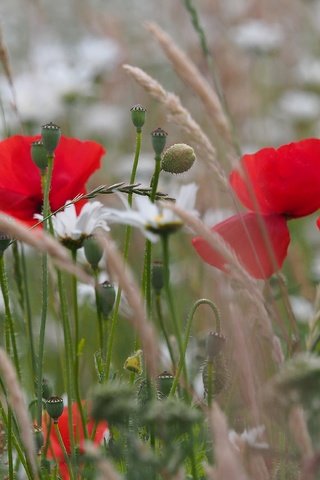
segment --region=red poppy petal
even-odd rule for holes
[[[222,222],[214,226],[211,230],[221,235],[226,242],[233,248],[242,264],[253,278],[268,278],[277,270],[281,267],[287,253],[287,249],[290,241],[289,233],[285,219],[278,215],[260,216],[251,212],[244,214],[233,216]],[[222,270],[225,270],[226,264],[226,259],[209,245],[202,237],[195,237],[192,242],[197,252],[204,261]],[[270,243],[273,249],[273,256],[269,251],[268,244],[261,230],[261,221],[264,221],[267,232],[269,233]]]
[[[100,167],[101,159],[105,152],[101,145],[92,141],[82,141],[75,139],[62,137],[55,154],[50,200],[52,211],[56,210],[63,205],[68,200],[72,199],[77,195],[85,190],[85,184],[92,173]]]
[[[292,217],[298,217],[310,214],[320,208],[320,139],[308,139],[279,147],[278,149],[270,148],[265,148],[253,154],[244,155],[241,160],[241,168],[232,171],[230,177],[230,183],[242,203],[251,210],[266,214],[280,214]]]

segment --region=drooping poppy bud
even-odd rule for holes
[[[93,270],[97,270],[99,262],[101,259],[103,254],[103,250],[100,245],[97,241],[94,236],[89,236],[91,237],[86,238],[83,243],[85,255],[88,262],[91,266]]]
[[[211,359],[212,359],[222,351],[225,346],[226,340],[225,336],[217,332],[213,331],[210,331],[207,337],[207,342],[206,346],[207,352],[207,356]]]
[[[189,170],[192,166],[196,158],[195,153],[192,147],[186,144],[174,144],[165,151],[161,161],[161,168],[165,171],[174,174],[178,174],[183,173]]]

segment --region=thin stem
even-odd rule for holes
[[[118,288],[112,315],[111,326],[108,339],[106,362],[105,371],[105,378],[107,382],[110,374],[111,361],[113,348],[116,329],[117,324],[118,320],[121,297],[122,289]],[[141,148],[142,132],[137,130],[136,135],[135,153],[134,158],[133,165],[130,178],[130,182],[132,185],[135,181],[136,173],[138,165]],[[124,251],[123,255],[124,261],[127,261],[128,257],[131,235],[132,228],[129,224],[125,229]],[[128,202],[131,207],[132,204],[132,191],[128,196]]]
[[[5,328],[6,332],[6,347],[9,354],[10,350],[11,352],[9,339],[10,337],[13,353],[13,358],[18,377],[21,378],[21,374],[19,360],[18,351],[16,341],[16,336],[14,326],[13,318],[10,305],[9,292],[8,281],[5,268],[4,257],[3,252],[0,256],[0,283],[4,301],[6,326]]]
[[[71,336],[68,308],[67,300],[65,294],[65,290],[63,282],[62,273],[57,269],[58,289],[59,294],[61,309],[61,314],[63,326],[64,336],[65,358],[66,380],[66,386],[68,401],[68,423],[72,457],[74,454],[74,449],[75,445],[73,425],[72,400],[72,364],[73,350]]]
[[[172,367],[174,371],[176,366],[175,361],[174,354],[170,340],[168,333],[165,326],[163,317],[162,313],[161,302],[161,298],[160,294],[156,294],[155,302],[156,310],[157,315],[160,327],[165,339],[166,343],[169,353],[172,364]]]
[[[8,458],[8,462],[9,480],[14,480],[14,472],[13,461],[13,457],[12,452],[13,454],[12,443],[12,412],[10,408],[8,409],[7,426],[7,444]]]
[[[54,427],[56,435],[57,436],[60,447],[63,453],[64,458],[67,465],[70,477],[71,480],[74,480],[74,476],[72,466],[62,438],[58,424],[58,422],[54,422]]]
[[[159,179],[160,174],[161,170],[161,156],[156,154],[155,159],[155,167],[153,176],[151,181],[151,185],[150,185],[152,189],[151,191],[150,198],[151,202],[154,203],[156,196]]]
[[[37,363],[36,358],[33,333],[32,318],[30,299],[28,280],[27,269],[24,248],[23,243],[21,246],[21,259],[22,273],[24,293],[25,293],[24,298],[24,308],[26,319],[26,326],[27,330],[28,340],[30,347],[32,363],[32,371],[35,372]]]
[[[170,285],[170,268],[169,247],[169,243],[168,234],[163,234],[161,237],[162,242],[163,254],[164,281],[164,285],[167,301],[172,322],[178,345],[180,357],[180,361],[184,374],[186,386],[188,382],[187,375],[187,371],[185,361],[185,356],[184,352],[180,327],[175,310],[175,306]]]
[[[178,367],[170,392],[169,396],[174,396],[179,380],[183,366],[185,362],[185,357],[187,348],[189,341],[193,319],[195,313],[197,309],[200,305],[208,305],[212,310],[214,314],[216,322],[216,330],[219,334],[221,329],[220,320],[220,314],[218,309],[214,303],[211,300],[203,298],[205,299],[200,299],[195,302],[192,307],[188,315],[186,327],[186,332],[184,340],[182,352],[182,357],[181,355]]]
[[[48,259],[47,254],[42,254],[42,303],[38,353],[37,376],[37,398],[38,402],[37,415],[37,422],[39,426],[41,426],[42,420],[42,394],[43,372],[43,364],[44,350],[45,334],[48,304],[48,289],[49,285],[48,270]],[[43,197],[43,203],[42,214],[45,219],[50,213],[50,203],[49,199],[54,157],[53,155],[47,155],[48,165],[46,171],[41,174],[41,178]],[[45,231],[49,231],[48,220],[43,221],[43,227]]]
[[[85,415],[82,404],[81,397],[79,379],[79,354],[78,350],[80,338],[79,333],[79,311],[78,306],[77,283],[77,278],[74,274],[72,277],[72,288],[73,306],[74,316],[75,334],[75,338],[74,342],[75,346],[74,369],[74,375],[75,391],[77,402],[78,407],[80,414],[84,435],[85,439],[89,438],[88,437],[87,427]],[[77,257],[77,250],[72,250],[72,258],[74,263],[76,263]]]

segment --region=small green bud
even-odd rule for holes
[[[43,125],[41,130],[42,142],[48,154],[52,155],[54,151],[57,147],[59,143],[61,136],[61,131],[60,127],[51,122],[49,124]]]
[[[0,256],[3,255],[4,251],[7,249],[10,244],[12,240],[8,235],[2,232],[0,232]]]
[[[156,155],[161,155],[165,147],[166,143],[167,132],[160,128],[158,128],[152,132],[151,133],[152,140],[152,144],[154,151]]]
[[[31,144],[31,156],[32,160],[37,167],[42,171],[46,169],[48,165],[47,151],[42,142],[40,141],[36,141]]]
[[[115,300],[116,295],[114,287],[110,282],[106,281],[96,286],[98,304],[101,312],[104,317],[107,318],[111,311],[113,307]]]
[[[161,162],[161,166],[162,170],[170,173],[177,174],[183,173],[189,170],[192,166],[196,158],[195,153],[192,147],[186,144],[174,144],[166,150],[162,158]]]
[[[57,423],[60,416],[62,415],[64,407],[63,399],[61,397],[55,396],[51,396],[46,402],[46,409],[49,415],[54,421],[56,423]]]
[[[165,371],[158,375],[157,380],[158,393],[160,398],[168,397],[169,394],[174,380],[174,378],[172,374],[166,371]]]
[[[226,340],[225,336],[217,332],[213,331],[212,331],[208,334],[206,347],[207,349],[207,356],[211,359],[212,359],[222,351],[225,346]]]
[[[101,259],[103,254],[103,250],[100,245],[95,238],[96,237],[91,236],[86,238],[83,243],[84,248],[85,256],[88,262],[91,266],[94,271],[98,268],[98,264]]]
[[[202,373],[202,377],[205,393],[208,394],[210,390],[213,397],[219,394],[223,390],[225,389],[229,381],[229,372],[224,358],[222,354],[217,354],[212,361],[208,359],[204,363]],[[209,388],[210,384],[211,380],[211,389]]]
[[[158,295],[161,291],[164,285],[164,281],[163,266],[162,262],[158,261],[154,261],[152,265],[151,276],[151,283],[153,288]]]
[[[42,430],[42,428],[37,426],[34,426],[34,430],[33,430],[35,442],[37,450],[39,453],[44,444],[44,438]]]
[[[134,353],[134,355],[128,357],[125,362],[124,365],[124,369],[128,370],[136,374],[141,375],[143,369],[142,368],[142,350],[139,350]]]
[[[132,121],[138,132],[141,132],[141,130],[145,122],[146,110],[142,105],[138,104],[134,105],[131,109],[130,108]]]

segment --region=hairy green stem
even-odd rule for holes
[[[122,292],[120,287],[118,288],[112,315],[111,326],[109,333],[107,349],[106,363],[105,372],[105,380],[108,381],[110,373],[111,361],[113,348],[116,329],[117,324],[118,320],[121,297]],[[136,173],[140,156],[142,136],[142,132],[137,130],[136,135],[135,153],[134,158],[133,165],[130,178],[130,182],[132,185],[135,181]],[[128,225],[125,232],[124,249],[123,257],[126,262],[128,258],[131,235],[132,227]],[[131,207],[132,204],[132,193],[129,193],[128,198],[128,202]]]
[[[71,480],[74,480],[75,476],[74,478],[73,469],[71,463],[62,438],[59,427],[57,422],[54,422],[54,427],[56,435],[57,436],[60,447],[63,453],[64,458],[67,465],[70,477]]]
[[[24,293],[24,309],[26,320],[26,325],[28,340],[30,347],[31,356],[32,364],[32,371],[36,373],[36,367],[37,363],[35,350],[33,330],[31,309],[29,288],[26,261],[24,247],[21,243],[21,260],[22,274]]]
[[[75,391],[77,402],[78,407],[80,414],[84,435],[85,439],[89,438],[88,437],[87,427],[85,415],[81,399],[80,387],[79,378],[79,354],[78,350],[80,338],[79,331],[79,310],[78,306],[77,283],[77,278],[74,274],[72,277],[72,294],[73,300],[74,322],[74,334],[75,338],[74,342],[75,346],[74,367],[74,377]],[[72,258],[74,263],[76,263],[77,257],[77,250],[72,250]]]

